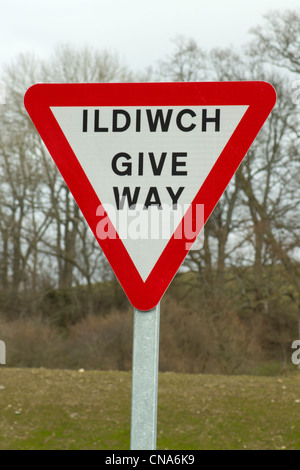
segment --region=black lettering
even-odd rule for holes
[[[83,121],[82,132],[87,132],[88,115],[88,111],[89,110],[85,109],[83,111]]]
[[[168,109],[166,117],[164,118],[163,114],[163,110],[161,109],[156,110],[154,118],[153,118],[151,109],[147,109],[146,112],[148,120],[149,128],[151,132],[156,132],[157,127],[159,121],[161,128],[162,132],[167,132],[169,128],[171,118],[173,110],[172,109]]]
[[[124,169],[125,170],[121,170],[117,167],[117,163],[120,158],[125,158],[125,160],[131,160],[131,156],[129,154],[122,152],[120,152],[113,157],[111,165],[112,165],[112,169],[114,173],[120,176],[124,176],[126,175],[131,176],[132,174],[132,163],[130,162],[122,162],[121,165]]]
[[[136,111],[136,132],[140,132],[141,126],[141,111],[142,110],[138,109]]]
[[[161,206],[161,202],[159,196],[158,191],[156,187],[150,187],[144,206],[147,210],[150,205],[156,205],[160,207]],[[150,200],[153,198],[154,198],[154,200]]]
[[[129,113],[127,111],[123,110],[119,109],[121,110],[113,110],[113,114],[112,131],[115,132],[121,132],[125,131],[129,128],[131,120]],[[119,115],[123,115],[125,118],[125,124],[121,127],[119,126],[118,128],[118,117]]]
[[[179,188],[175,194],[172,188],[170,187],[166,187],[167,190],[172,200],[172,205],[175,206],[177,204],[178,200],[184,189],[184,187],[179,187]]]
[[[172,154],[172,176],[176,176],[178,175],[180,176],[187,175],[187,171],[181,171],[177,170],[177,167],[182,166],[186,166],[186,162],[185,161],[181,162],[177,160],[179,156],[180,157],[187,157],[187,153],[185,152],[182,153],[174,152]]]
[[[215,124],[215,131],[218,132],[220,131],[220,109],[216,109],[215,116],[216,117],[212,117],[208,118],[207,115],[207,109],[203,109],[202,112],[202,131],[205,132],[206,132],[207,128],[207,122],[214,122]]]
[[[117,187],[113,187],[113,190],[115,198],[117,209],[123,209],[125,204],[125,200],[127,199],[128,205],[130,209],[134,209],[138,199],[139,193],[141,188],[140,187],[136,187],[134,191],[133,195],[131,195],[130,187],[124,187],[123,190],[122,197],[120,198],[119,188]]]
[[[108,128],[103,128],[99,127],[99,122],[100,112],[99,110],[95,110],[94,117],[94,132],[108,132]]]
[[[156,165],[156,161],[153,152],[149,152],[149,156],[153,173],[153,175],[157,176],[161,175],[162,169],[163,168],[167,153],[168,152],[163,152],[160,157],[158,165]]]
[[[143,175],[143,162],[144,164],[143,156],[144,156],[142,152],[141,151],[138,155],[138,175],[141,176]]]
[[[193,110],[189,109],[185,109],[181,111],[180,111],[177,116],[176,121],[177,126],[180,130],[184,132],[188,132],[192,130],[196,127],[196,124],[194,123],[187,127],[182,125],[182,118],[184,114],[188,114],[193,117],[197,116],[196,115],[196,114]]]

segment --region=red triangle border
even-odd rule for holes
[[[171,238],[159,259],[145,282],[143,281],[122,242],[118,237],[114,239],[98,240],[96,233],[96,227],[100,219],[96,214],[96,209],[101,203],[49,107],[58,106],[80,106],[84,107],[117,106],[186,106],[204,106],[247,105],[248,109],[198,192],[192,204],[204,204],[204,225],[270,113],[276,102],[276,92],[269,83],[258,81],[246,82],[196,82],[174,83],[111,83],[35,84],[26,93],[24,99],[25,107],[41,137],[75,199],[132,305],[137,309],[146,311],[156,307],[187,254],[186,243],[191,240]]]

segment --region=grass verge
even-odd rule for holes
[[[271,449],[300,449],[300,374],[296,372],[282,377],[230,376],[159,373],[157,449],[181,450],[214,449]],[[35,369],[19,369],[0,367],[0,449],[26,450],[51,449],[71,449],[127,450],[130,444],[131,373],[115,371],[108,372]]]

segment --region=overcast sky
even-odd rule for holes
[[[43,58],[51,54],[57,44],[64,42],[75,46],[86,45],[117,52],[121,60],[134,70],[142,70],[149,65],[153,65],[156,61],[165,58],[173,49],[172,40],[179,34],[195,39],[199,46],[208,49],[218,46],[242,45],[250,39],[249,29],[263,23],[263,15],[270,10],[300,9],[300,0],[127,0],[1,0],[0,15],[1,20],[0,37],[1,42],[0,53],[0,66],[13,60],[19,52],[33,52]]]

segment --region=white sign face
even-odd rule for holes
[[[270,84],[261,81],[243,82],[96,83],[36,84],[29,88],[24,97],[24,105],[48,150],[132,305],[137,309],[147,311],[156,307],[190,249],[199,248],[198,236],[275,104],[276,92]]]
[[[74,106],[50,108],[98,197],[143,280],[146,280],[181,220],[248,108],[246,105],[225,106],[157,107],[78,107]],[[168,218],[171,233],[166,234],[166,227],[162,229],[163,223]],[[101,226],[97,235],[101,237]]]

